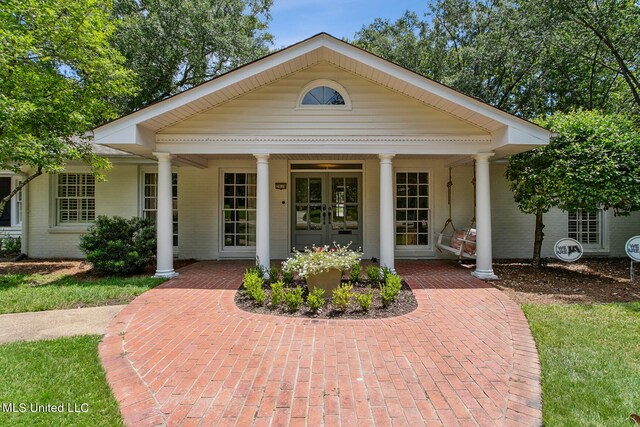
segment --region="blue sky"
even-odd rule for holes
[[[427,9],[428,0],[284,0],[275,0],[271,9],[272,19],[269,26],[269,30],[275,37],[275,48],[287,46],[321,32],[326,32],[338,38],[346,37],[352,38],[357,31],[378,17],[385,18],[395,21],[407,10],[415,11],[421,16]]]

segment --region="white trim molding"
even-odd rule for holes
[[[489,150],[491,146],[491,137],[486,135],[468,136],[417,136],[413,137],[391,136],[337,136],[331,137],[321,136],[317,137],[303,136],[233,136],[203,135],[157,135],[157,148],[177,154],[245,154],[252,155],[257,153],[288,154],[292,153],[321,155],[326,154],[365,154],[376,155],[392,148],[395,154],[422,155],[471,155]]]

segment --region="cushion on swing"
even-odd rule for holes
[[[464,238],[465,240],[466,231],[464,230],[456,230],[452,236],[451,239],[450,243],[450,247],[451,247],[456,250],[459,250],[462,245],[463,241]]]
[[[474,233],[469,233],[466,239],[464,240],[466,240],[464,248],[464,252],[470,255],[474,255],[476,251],[476,234]]]

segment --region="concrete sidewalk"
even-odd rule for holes
[[[114,317],[123,309],[125,305],[94,307],[61,310],[8,314],[0,315],[0,343],[5,343],[23,340],[30,341],[57,338],[63,336],[85,335],[92,334],[104,334],[107,326]]]

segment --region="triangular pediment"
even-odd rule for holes
[[[551,135],[547,130],[401,67],[331,36],[323,33],[241,67],[184,92],[135,112],[95,129],[96,142],[111,145],[131,145],[130,150],[136,152],[148,151],[154,147],[156,135],[185,131],[206,133],[249,134],[252,125],[262,135],[279,132],[288,135],[330,135],[348,128],[348,135],[363,135],[364,130],[357,128],[365,125],[370,135],[382,136],[394,134],[437,135],[490,135],[494,142],[494,149],[511,143],[529,147],[546,143]],[[310,131],[310,125],[303,122],[290,123],[289,129],[272,128],[269,119],[269,109],[279,102],[294,112],[296,105],[291,103],[292,96],[297,96],[301,83],[315,75],[319,78],[342,80],[353,87],[354,105],[350,113],[335,117],[338,124],[335,128],[323,127],[323,116],[316,114],[315,130]],[[245,115],[248,127],[232,130],[224,123],[224,116],[234,109]],[[348,120],[368,110],[372,113],[369,117],[362,116],[359,122],[343,126],[341,120]],[[263,99],[264,94],[273,94],[270,107]],[[391,120],[384,129],[384,109]],[[371,92],[368,99],[364,96],[367,89]],[[304,114],[297,111],[294,116],[299,118]],[[277,107],[272,112],[283,113]],[[208,117],[210,124],[203,126]],[[252,101],[254,106],[244,107]]]
[[[488,130],[370,80],[323,60],[313,65],[286,76],[276,81],[227,101],[159,130],[159,135],[186,134],[208,135],[315,136],[454,136],[491,135]],[[304,108],[298,104],[303,90],[315,81],[332,81],[340,85],[350,100],[348,108]]]

